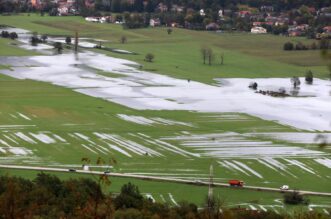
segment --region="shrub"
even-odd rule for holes
[[[18,36],[16,32],[11,32],[9,35],[10,39],[12,39],[13,40],[18,38]]]
[[[312,71],[308,70],[310,71],[307,71],[305,76],[305,80],[307,84],[312,84],[313,82],[313,75]]]
[[[152,62],[154,58],[154,55],[150,53],[148,53],[147,55],[146,53],[145,60],[147,62]]]
[[[284,194],[284,203],[287,204],[295,205],[302,204],[309,204],[309,200],[304,198],[299,192],[295,191],[292,191],[294,192]]]
[[[65,40],[66,44],[69,44],[67,45],[71,44],[71,40],[72,41],[70,36],[67,36]]]
[[[293,43],[289,42],[287,42],[283,45],[285,46],[283,47],[285,51],[290,51],[294,49],[294,47]]]

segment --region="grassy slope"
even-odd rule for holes
[[[128,55],[106,52],[108,55],[129,59],[141,63],[145,69],[179,78],[190,79],[208,83],[212,83],[214,77],[290,77],[294,75],[303,76],[306,70],[311,69],[314,71],[316,77],[327,77],[327,71],[318,51],[314,51],[286,52],[282,50],[283,44],[288,41],[300,41],[309,44],[314,41],[297,38],[290,38],[268,35],[234,34],[219,34],[193,31],[182,29],[175,29],[172,35],[168,35],[165,28],[151,28],[132,30],[123,30],[121,26],[110,24],[101,24],[89,23],[85,21],[80,17],[41,17],[38,15],[24,16],[12,16],[5,19],[0,17],[0,23],[28,29],[30,30],[53,35],[69,35],[73,36],[75,29],[79,31],[80,36],[110,40],[110,43],[104,44],[109,47],[124,49],[138,53],[140,55]],[[210,66],[202,64],[200,53],[200,48],[204,45],[212,47],[216,56],[214,65]],[[150,52],[155,55],[155,62],[151,63],[143,62],[145,54]],[[128,44],[120,44],[119,40],[122,35],[127,36]],[[225,60],[224,65],[220,65],[220,54],[224,54]]]

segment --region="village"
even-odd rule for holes
[[[329,25],[331,20],[331,8],[327,7],[315,8],[317,7],[301,5],[300,7],[287,10],[280,9],[270,5],[262,5],[259,7],[251,7],[247,5],[239,5],[235,7],[220,7],[216,9],[193,7],[185,7],[178,4],[166,4],[162,2],[156,2],[137,0],[129,0],[122,3],[114,1],[112,2],[105,0],[100,1],[90,0],[78,1],[80,0],[16,0],[16,5],[26,5],[27,10],[39,12],[42,14],[47,13],[54,16],[83,16],[87,22],[126,24],[127,28],[154,27],[162,26],[171,27],[175,27],[199,30],[217,31],[221,33],[223,31],[231,31],[250,32],[254,34],[262,34],[269,33],[293,37],[302,36],[314,39],[331,38],[331,26]],[[134,22],[134,25],[129,25],[130,22]],[[137,9],[137,4],[141,5]]]

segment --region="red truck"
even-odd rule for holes
[[[241,187],[244,185],[244,182],[240,180],[229,180],[229,182],[228,182],[230,186],[234,186]]]

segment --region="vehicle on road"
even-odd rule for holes
[[[287,185],[282,185],[280,188],[281,191],[284,191],[289,190],[289,186]]]
[[[244,185],[244,181],[233,179],[235,180],[229,180],[229,182],[228,182],[230,186],[243,187]]]
[[[197,179],[196,180],[195,178],[194,183],[198,185],[202,185],[203,183],[201,180]]]
[[[74,169],[68,169],[69,172],[76,172],[76,170]]]

